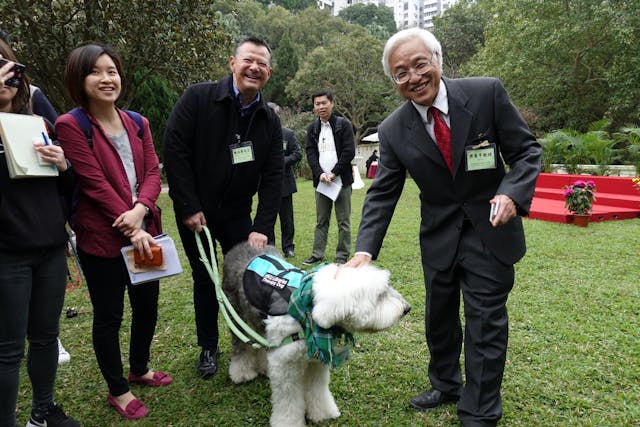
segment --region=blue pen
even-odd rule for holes
[[[157,239],[167,236],[167,233],[162,233],[158,235],[153,237],[154,240]]]
[[[51,144],[48,138],[45,133],[46,132],[41,132],[45,145],[47,145],[47,146]]]

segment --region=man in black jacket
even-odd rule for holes
[[[350,253],[351,241],[350,223],[351,203],[351,185],[353,181],[351,162],[355,155],[355,149],[353,127],[347,119],[333,114],[333,94],[328,90],[322,90],[312,95],[312,99],[314,111],[318,117],[307,127],[306,152],[308,163],[312,172],[313,184],[317,190],[315,194],[317,219],[314,235],[313,252],[310,258],[302,262],[306,265],[312,265],[324,259],[331,213],[334,203],[338,230],[338,241],[336,249],[336,263],[345,263]],[[333,197],[329,196],[334,191]]]
[[[224,254],[237,244],[245,240],[257,248],[267,245],[267,236],[272,232],[280,204],[283,170],[282,132],[279,118],[266,104],[260,92],[271,76],[271,50],[265,42],[256,38],[246,38],[239,42],[230,61],[231,74],[216,82],[199,83],[187,88],[174,108],[168,120],[165,134],[163,159],[181,240],[193,271],[195,314],[198,344],[202,349],[197,366],[198,373],[204,378],[210,378],[217,370],[218,334],[218,307],[213,283],[200,259],[195,241],[195,232],[201,232],[203,226],[207,225]],[[251,220],[252,200],[257,190],[258,202],[255,218]]]

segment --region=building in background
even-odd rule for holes
[[[386,6],[393,9],[397,30],[416,27],[424,28],[428,29],[433,27],[433,17],[441,14],[459,0],[317,0],[317,4],[320,9],[329,8],[333,16],[337,16],[342,9],[357,4],[374,4],[378,6]]]
[[[387,4],[395,0],[317,0],[318,8],[323,9],[328,8],[333,16],[337,16],[341,10],[353,5],[358,4],[372,4],[378,6],[385,6],[392,7],[392,4]]]
[[[454,4],[458,0],[388,0],[387,6],[393,6],[394,10],[394,17],[397,29],[399,30],[416,27],[428,29],[433,27],[433,17],[441,15],[445,11]]]

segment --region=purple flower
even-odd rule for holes
[[[578,180],[574,182],[573,186],[579,188],[583,188],[588,184],[584,182],[586,181],[580,180]]]
[[[574,194],[574,190],[572,188],[568,188],[564,191],[563,195],[566,199]]]

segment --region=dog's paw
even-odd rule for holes
[[[233,383],[238,384],[248,382],[256,378],[258,374],[255,370],[246,368],[248,366],[238,363],[231,363],[229,369],[229,376]]]
[[[324,420],[338,418],[341,414],[331,394],[326,395],[317,395],[312,398],[307,400],[306,405],[306,418],[316,423],[320,422]]]
[[[239,384],[251,381],[257,377],[259,373],[253,372],[244,371],[240,372],[233,372],[230,368],[229,374],[231,379],[233,383],[238,384]]]
[[[334,407],[335,408],[326,408],[325,407],[326,411],[319,412],[315,412],[307,411],[306,418],[310,421],[314,423],[319,423],[325,420],[338,418],[341,414],[338,408]]]

